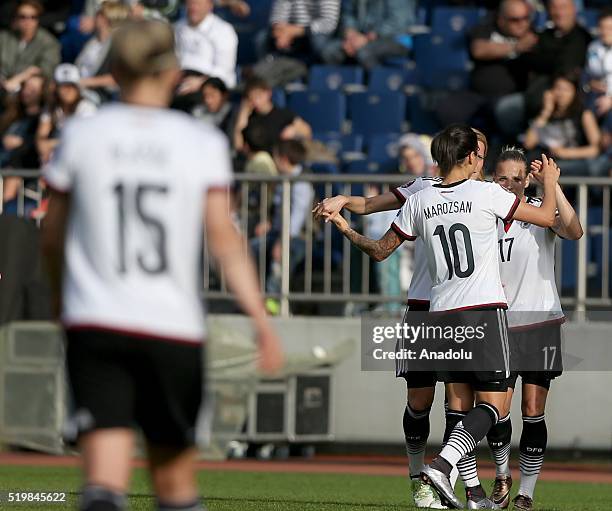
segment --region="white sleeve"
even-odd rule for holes
[[[398,212],[395,219],[391,225],[391,227],[401,239],[405,240],[414,241],[418,236],[414,214],[414,199],[408,199]]]
[[[504,222],[508,222],[513,218],[514,214],[520,203],[520,199],[511,192],[496,183],[490,183],[488,194],[491,202],[491,210],[495,216],[501,218]]]
[[[414,180],[392,189],[391,190],[400,202],[404,203],[410,196],[414,194],[423,189],[423,181],[420,179],[416,179]]]
[[[50,188],[57,191],[66,193],[71,191],[74,185],[76,168],[73,162],[76,161],[72,154],[74,144],[68,142],[74,139],[70,135],[73,123],[69,121],[62,131],[59,143],[53,152],[51,160],[43,169],[43,178]]]
[[[238,41],[238,37],[236,32],[232,26],[228,24],[225,30],[221,31],[217,34],[222,36],[222,39],[215,41],[215,54],[213,60],[212,66],[209,72],[210,76],[219,77],[230,90],[236,86],[236,68]]]

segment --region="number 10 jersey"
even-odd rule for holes
[[[398,213],[392,227],[403,239],[413,240],[419,237],[423,239],[432,285],[430,311],[444,311],[496,307],[506,308],[507,304],[501,283],[497,251],[498,245],[497,218],[507,221],[511,219],[519,204],[518,198],[497,184],[472,180],[464,180],[449,185],[435,184],[409,197]]]
[[[220,132],[201,124],[184,114],[174,111],[123,104],[105,106],[94,117],[74,120],[67,124],[52,162],[45,170],[45,177],[50,187],[70,194],[71,202],[66,234],[62,321],[67,328],[101,328],[130,334],[200,343],[205,335],[204,313],[199,293],[199,283],[204,209],[207,190],[217,187],[228,188],[231,178],[228,144]]]

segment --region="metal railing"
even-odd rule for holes
[[[405,175],[385,175],[315,174],[307,173],[297,176],[281,176],[275,177],[241,174],[235,175],[236,186],[233,194],[234,214],[241,230],[249,239],[245,250],[250,248],[256,259],[261,285],[267,297],[278,301],[280,315],[288,315],[291,309],[309,304],[323,306],[322,313],[329,307],[349,304],[353,306],[405,302],[405,295],[386,295],[377,289],[372,271],[373,265],[367,255],[358,251],[329,224],[315,221],[310,213],[306,215],[301,241],[303,257],[298,266],[291,258],[290,219],[290,200],[293,182],[309,182],[315,192],[314,201],[340,193],[347,195],[363,195],[365,185],[377,186],[379,194],[410,179]],[[573,195],[573,203],[586,234],[578,242],[564,242],[559,239],[556,253],[557,281],[564,307],[575,310],[579,315],[588,309],[609,308],[612,304],[610,292],[610,193],[612,178],[564,177],[561,182],[567,194]],[[18,171],[5,169],[0,172],[0,192],[4,192],[4,178],[11,176],[26,177],[27,187],[21,186],[17,198],[16,211],[20,216],[40,204],[43,193],[38,171]],[[254,234],[256,224],[270,221],[270,202],[280,186],[281,228],[277,239],[280,244],[280,265],[270,264],[270,237],[265,233]],[[231,300],[223,276],[218,276],[204,246],[202,293],[209,300]],[[362,217],[345,212],[346,220],[357,224],[356,228],[367,234]],[[575,269],[565,259],[575,260]]]

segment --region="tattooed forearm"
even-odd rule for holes
[[[403,241],[391,228],[380,240],[374,240],[366,237],[349,228],[343,233],[351,242],[354,245],[368,255],[373,259],[378,262],[382,261],[388,257],[396,248],[400,246]]]

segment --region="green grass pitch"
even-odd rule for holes
[[[247,472],[219,471],[199,472],[199,484],[206,501],[209,511],[256,511],[405,511],[415,509],[410,503],[411,497],[408,482],[402,477],[359,475]],[[64,491],[69,493],[67,505],[31,504],[0,504],[2,509],[19,511],[49,509],[74,509],[81,476],[76,468],[1,466],[0,471],[0,491],[18,490]],[[542,511],[583,511],[609,511],[612,507],[612,485],[581,483],[563,483],[539,482],[536,491],[536,509]],[[150,488],[145,470],[135,470],[132,482],[130,502],[130,510],[154,510],[153,500],[150,496]],[[489,489],[491,484],[488,480],[484,486]]]

